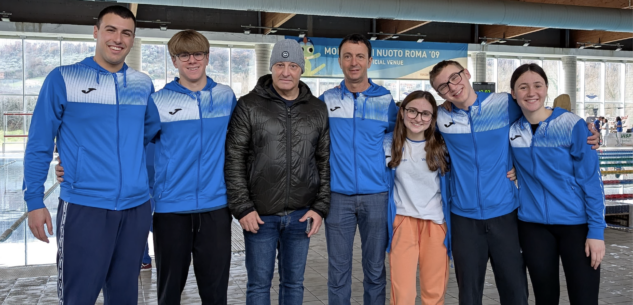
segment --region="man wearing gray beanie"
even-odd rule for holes
[[[270,74],[262,76],[253,90],[239,99],[230,121],[226,143],[225,177],[229,206],[232,213],[239,221],[244,231],[246,255],[247,280],[246,305],[270,304],[270,290],[277,256],[280,279],[279,304],[303,304],[303,282],[310,237],[318,232],[324,218],[329,213],[330,189],[329,153],[330,137],[326,104],[312,95],[308,86],[299,80],[305,63],[301,46],[295,40],[287,39],[276,43],[272,51],[270,61]]]

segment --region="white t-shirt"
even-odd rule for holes
[[[417,142],[407,139],[404,149],[404,154],[402,159],[395,172],[395,181],[394,198],[396,205],[398,215],[408,216],[420,219],[430,220],[438,224],[444,223],[444,217],[442,207],[440,181],[439,171],[430,171],[426,162],[425,141]]]

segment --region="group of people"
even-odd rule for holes
[[[136,304],[138,277],[152,214],[159,304],[179,304],[192,259],[202,304],[226,304],[231,255],[231,215],[238,219],[244,231],[247,278],[246,304],[270,304],[270,289],[277,259],[280,304],[302,304],[303,283],[310,238],[324,226],[328,252],[328,303],[339,305],[350,304],[354,237],[358,227],[361,238],[364,304],[386,304],[386,252],[389,256],[392,303],[413,304],[416,297],[416,269],[419,269],[422,304],[444,304],[450,262],[453,258],[458,283],[460,304],[481,304],[487,263],[492,265],[502,304],[529,304],[525,264],[530,272],[537,304],[556,304],[559,298],[558,259],[562,257],[571,304],[598,304],[599,266],[604,254],[604,197],[595,147],[599,142],[580,118],[559,108],[546,108],[547,75],[535,64],[519,66],[511,78],[512,93],[476,93],[470,85],[470,72],[455,61],[440,61],[429,74],[432,87],[448,102],[439,108],[431,92],[413,91],[397,108],[389,91],[371,81],[366,74],[372,63],[372,45],[362,34],[346,35],[339,47],[339,63],[345,77],[339,85],[317,98],[300,79],[306,65],[301,47],[295,40],[281,40],[271,49],[270,74],[261,77],[251,92],[237,100],[232,90],[207,76],[209,41],[195,30],[180,31],[169,40],[168,50],[180,76],[155,93],[150,78],[123,63],[134,41],[135,17],[126,7],[110,6],[102,11],[93,30],[97,43],[95,56],[53,70],[46,78],[35,107],[24,162],[24,192],[30,228],[36,238],[46,242],[53,233],[50,215],[43,202],[43,192],[55,141],[64,167],[57,218],[58,296],[61,304],[93,304],[102,289],[106,304]],[[155,144],[153,184],[149,184],[145,145]]]
[[[605,139],[601,143],[601,145],[607,145],[606,141],[608,136],[611,131],[609,125],[608,119],[602,116],[598,116],[593,122],[593,126],[594,124],[596,130],[600,133],[602,138]],[[614,124],[616,137],[616,146],[622,146],[622,138],[621,138],[623,130],[623,125],[621,117],[617,116]]]

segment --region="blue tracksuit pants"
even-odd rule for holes
[[[104,305],[116,304],[120,305],[137,304],[138,296],[138,280],[143,252],[147,238],[151,219],[151,207],[149,201],[137,207],[120,211],[102,209],[65,202],[60,199],[57,220],[57,235],[58,251],[57,255],[59,304],[94,304],[101,290],[104,294]]]

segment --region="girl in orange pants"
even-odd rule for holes
[[[450,237],[450,218],[443,215],[450,215],[448,201],[450,197],[450,176],[447,151],[442,137],[436,130],[437,108],[435,99],[431,93],[424,91],[414,91],[405,98],[399,109],[394,132],[385,136],[384,147],[390,174],[390,184],[388,214],[390,240],[387,250],[390,254],[391,280],[391,302],[396,305],[400,304],[407,305],[416,303],[416,265],[419,270],[421,298],[423,304],[428,305],[443,304],[448,280],[449,261],[451,256]],[[511,180],[515,180],[514,169],[507,174]]]
[[[423,304],[443,304],[447,285],[450,251],[448,228],[444,215],[448,210],[447,201],[443,198],[447,192],[448,165],[446,149],[440,134],[435,132],[437,105],[431,93],[423,91],[415,91],[407,96],[400,107],[393,135],[387,135],[384,143],[387,156],[387,166],[391,169],[389,211],[389,221],[390,243],[387,250],[390,254],[391,280],[391,304],[414,304],[416,296],[416,265],[419,266],[421,299]]]

